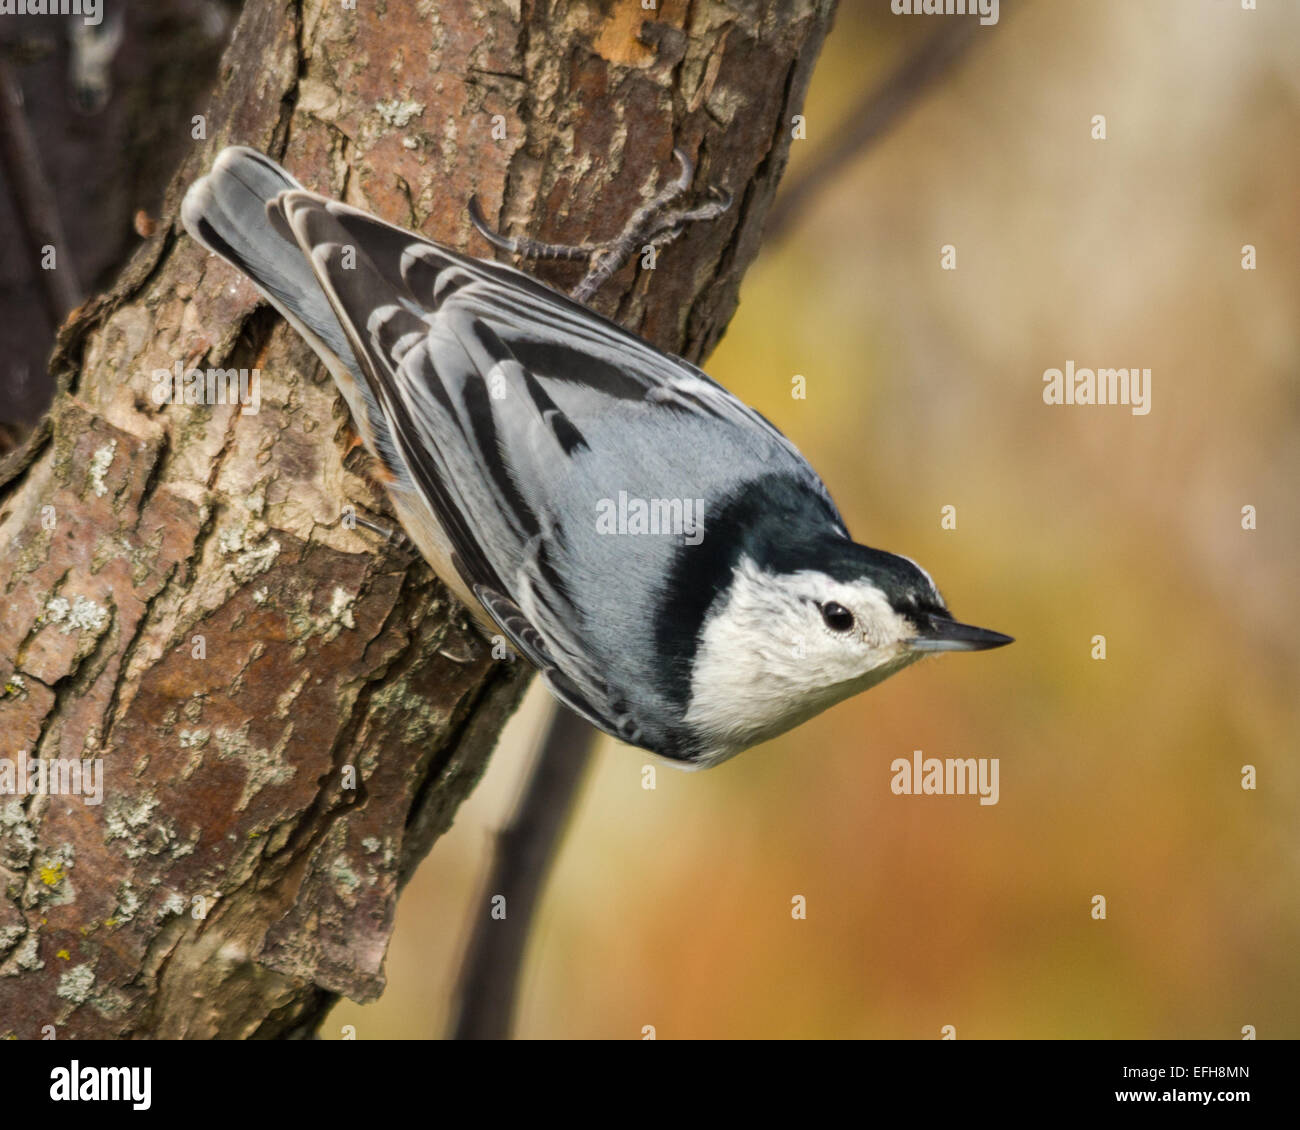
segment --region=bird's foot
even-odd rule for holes
[[[695,170],[694,163],[682,148],[675,148],[674,155],[681,167],[678,177],[635,211],[616,238],[605,242],[571,245],[553,244],[522,237],[505,237],[488,226],[476,196],[469,200],[470,218],[477,230],[493,246],[525,259],[586,261],[588,272],[572,291],[571,298],[585,304],[602,285],[637,253],[666,246],[681,235],[688,224],[717,218],[731,206],[733,195],[715,186],[708,187],[709,200],[694,208],[674,208],[690,189]]]
[[[352,519],[355,524],[380,536],[384,542],[401,552],[418,557],[419,553],[414,543],[402,529],[364,517],[359,514],[355,514]]]

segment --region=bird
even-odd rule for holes
[[[1000,648],[1013,637],[956,621],[928,573],[910,558],[854,542],[824,482],[776,426],[687,361],[662,351],[571,297],[506,263],[469,256],[304,187],[272,159],[248,147],[231,146],[187,189],[180,218],[191,237],[243,273],[315,351],[335,379],[409,540],[483,628],[530,662],[554,697],[603,732],[690,769],[717,765],[935,653]],[[724,208],[729,198],[717,191],[714,207],[642,225],[660,246],[691,220]],[[692,170],[681,152],[683,175],[664,199],[678,195]],[[593,271],[609,277],[611,257],[598,253]]]

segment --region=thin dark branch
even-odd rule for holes
[[[534,913],[552,860],[580,788],[597,733],[584,719],[556,704],[523,794],[509,825],[499,835],[490,873],[479,901],[477,916],[458,979],[457,1012],[451,1032],[455,1039],[503,1039],[509,1037],[521,966]],[[505,909],[505,917],[493,917],[494,902]]]
[[[818,154],[800,176],[793,176],[776,200],[765,225],[764,242],[774,242],[788,233],[812,196],[829,184],[844,167],[865,150],[957,64],[982,30],[987,33],[976,18],[953,18],[940,20],[938,28],[921,47],[908,57],[881,83],[867,92],[847,115],[847,122],[836,130],[835,141]]]
[[[26,121],[21,88],[9,65],[0,59],[0,155],[18,216],[24,242],[32,259],[32,268],[41,280],[46,296],[52,323],[57,326],[69,312],[81,304],[84,298],[71,257],[71,253],[54,200],[54,195],[41,166],[38,148]],[[44,270],[40,266],[41,247],[52,244],[58,257],[56,269]]]

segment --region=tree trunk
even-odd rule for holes
[[[716,344],[735,306],[740,275],[754,256],[833,0],[668,0],[657,13],[634,1],[449,0],[432,6],[322,0],[248,0],[221,69],[201,138],[171,184],[163,221],[111,291],[82,307],[61,331],[52,364],[60,389],[47,421],[0,469],[0,732],[0,792],[37,758],[85,765],[84,793],[102,765],[102,804],[85,795],[0,794],[0,1035],[78,1037],[269,1037],[311,1034],[338,993],[363,1001],[379,995],[398,890],[474,784],[529,675],[519,663],[498,663],[432,573],[339,521],[346,507],[388,513],[334,386],[309,351],[235,272],[197,247],[174,222],[179,197],[226,143],[247,143],[277,156],[304,184],[481,255],[464,207],[474,192],[504,229],[569,243],[609,236],[674,167],[675,144],[698,156],[697,182],[734,190],[733,210],[661,253],[656,270],[625,269],[596,303],[658,345],[699,360]],[[179,366],[259,369],[260,411],[221,404],[154,404],[154,372]],[[566,287],[576,278],[560,265],[551,281]]]

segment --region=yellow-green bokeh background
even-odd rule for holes
[[[1300,753],[1297,722],[1297,486],[1300,403],[1300,4],[1268,0],[1245,12],[1238,0],[1042,0],[1006,5],[960,68],[829,186],[747,275],[738,312],[708,371],[784,429],[819,469],[859,540],[913,556],[931,572],[959,616],[1018,636],[1005,651],[929,661],[716,770],[688,775],[660,765],[655,791],[641,788],[645,754],[605,741],[547,890],[525,969],[517,1032],[524,1037],[705,1037],[935,1037],[950,1023],[961,1037],[1195,1038],[1300,1037]],[[354,1023],[359,1038],[437,1036],[491,840],[517,793],[541,703],[535,695],[505,737],[483,783],[405,892],[387,965],[390,989],[374,1006],[340,1005],[323,1035]],[[934,30],[934,19],[890,16],[887,0],[843,3],[807,100],[808,140],[794,144],[792,173],[830,141],[854,99]],[[1001,803],[891,795],[889,762],[917,748],[932,756],[1000,757]],[[1152,411],[1043,405],[1041,373],[1070,359],[1083,366],[1152,368]],[[957,271],[939,269],[941,245],[957,247]],[[1091,140],[1092,115],[1106,115],[1108,140]],[[1240,269],[1245,243],[1258,247],[1258,270]],[[1241,507],[1257,507],[1258,530],[1242,531]],[[957,507],[958,529],[940,529],[942,506]],[[807,399],[791,399],[791,375],[807,377]],[[1258,789],[1240,787],[1244,764],[1257,766]],[[795,894],[807,896],[807,921],[790,917]],[[1092,636],[1106,636],[1108,658],[1091,659]],[[1095,894],[1107,897],[1106,921],[1090,917]]]

